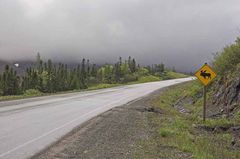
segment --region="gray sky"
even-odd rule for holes
[[[35,58],[37,52],[40,52],[43,57],[58,60],[79,61],[83,57],[89,58],[95,62],[114,62],[119,56],[126,57],[129,55],[133,56],[142,63],[158,63],[163,62],[178,69],[183,69],[188,71],[199,66],[212,57],[212,53],[219,51],[226,45],[232,43],[240,33],[240,0],[125,0],[0,0],[0,59],[9,60],[23,60]]]

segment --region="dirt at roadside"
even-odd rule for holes
[[[64,137],[59,141],[40,153],[32,157],[34,159],[89,159],[111,159],[113,158],[118,159],[133,158],[134,150],[136,150],[138,146],[140,141],[149,137],[152,134],[151,127],[148,123],[147,114],[150,113],[162,113],[158,110],[154,110],[149,106],[149,102],[161,92],[161,90],[159,90],[146,97],[145,97],[140,100],[113,109],[98,116],[75,129]]]

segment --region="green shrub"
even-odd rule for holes
[[[224,48],[224,49],[221,54],[216,55],[215,59],[214,60],[214,69],[219,73],[217,74],[223,75],[227,72],[229,71],[233,71],[235,69],[236,65],[240,63],[240,38],[237,38],[237,39],[234,44],[228,46]]]
[[[128,74],[124,76],[124,80],[123,81],[124,83],[136,81],[138,80],[138,76],[134,74]]]
[[[158,81],[161,79],[157,77],[152,75],[147,75],[149,76],[143,76],[138,79],[138,82],[140,83],[151,82]]]
[[[34,89],[29,89],[25,91],[24,94],[26,96],[38,96],[44,94],[38,90]]]
[[[171,71],[167,71],[165,75],[166,77],[164,78],[169,79],[183,78],[187,77],[188,76],[184,74]]]
[[[138,69],[137,73],[139,76],[144,76],[149,75],[149,70],[145,68],[139,68],[139,71]]]
[[[115,87],[116,86],[120,86],[120,84],[108,84],[102,83],[100,84],[94,85],[89,87],[88,89],[91,90],[101,89]]]

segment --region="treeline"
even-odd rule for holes
[[[90,63],[90,60],[82,59],[81,63],[76,66],[75,68],[71,68],[66,64],[61,63],[57,64],[53,63],[50,59],[46,62],[44,62],[38,53],[35,65],[27,68],[24,75],[20,76],[17,73],[14,69],[7,65],[5,66],[5,70],[0,76],[0,95],[16,95],[23,94],[28,90],[36,90],[45,93],[52,93],[56,92],[73,90],[86,89],[90,86],[99,84],[104,83],[112,84],[119,83],[125,83],[135,81],[137,81],[140,77],[148,75],[155,75],[160,76],[165,71],[164,64],[154,65],[146,67],[140,67],[137,63],[135,59],[130,57],[126,60],[123,61],[121,57],[119,59],[115,64],[106,64],[102,66],[98,66],[95,64]]]

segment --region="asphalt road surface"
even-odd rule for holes
[[[191,77],[192,78],[187,78],[140,84],[137,84],[111,88],[77,93],[73,93],[28,99],[4,102],[0,102],[0,158],[9,159],[20,159],[29,158],[52,143],[56,141],[69,132],[75,127],[96,116],[114,107],[119,106],[140,98],[158,89],[180,83],[195,79]]]

